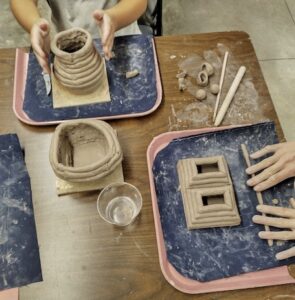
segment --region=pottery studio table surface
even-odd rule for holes
[[[140,215],[135,223],[125,228],[116,228],[103,221],[98,215],[96,208],[97,192],[71,195],[58,198],[55,189],[55,179],[48,160],[48,149],[55,126],[41,127],[27,126],[16,119],[12,109],[15,49],[0,49],[0,134],[16,132],[25,150],[26,161],[31,180],[35,216],[42,268],[44,281],[20,289],[20,299],[138,299],[246,299],[283,299],[278,296],[295,294],[295,285],[287,285],[195,295],[184,294],[173,288],[162,275],[158,257],[146,158],[146,149],[154,137],[168,131],[213,126],[210,120],[205,124],[197,123],[191,118],[181,119],[182,111],[194,110],[195,97],[186,91],[182,93],[178,91],[176,75],[178,71],[178,60],[194,53],[202,54],[206,49],[214,49],[217,44],[223,44],[233,52],[237,63],[245,65],[259,96],[259,108],[262,113],[258,118],[256,113],[244,115],[236,124],[244,124],[255,123],[267,120],[274,120],[280,140],[285,139],[253,48],[248,35],[242,32],[218,33],[155,37],[155,42],[158,58],[163,90],[163,101],[159,108],[153,113],[145,117],[113,121],[109,122],[117,131],[124,155],[123,169],[125,180],[139,188],[143,197],[143,207]],[[223,125],[229,124],[226,118]]]

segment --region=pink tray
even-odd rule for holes
[[[168,261],[165,246],[161,224],[156,194],[152,169],[153,163],[157,153],[167,146],[175,138],[183,137],[224,130],[226,129],[238,127],[239,126],[226,126],[228,127],[208,128],[192,130],[171,132],[165,133],[155,137],[149,146],[147,152],[147,157],[152,203],[155,225],[159,257],[160,264],[162,272],[167,281],[174,287],[179,290],[186,293],[195,294],[230,290],[251,288],[292,283],[295,283],[295,279],[290,276],[288,272],[287,266],[279,267],[261,271],[254,272],[217,280],[206,282],[201,282],[187,278],[180,274]]]
[[[11,289],[0,291],[0,300],[18,300],[19,290],[18,288],[14,288],[12,289]]]
[[[27,70],[29,58],[29,54],[24,52],[22,49],[17,49],[16,52],[15,70],[14,77],[13,107],[13,110],[17,118],[23,122],[31,125],[40,126],[57,124],[63,122],[68,120],[64,120],[44,121],[40,122],[32,120],[23,110],[23,106],[25,89],[27,74]],[[149,110],[144,112],[128,114],[109,116],[105,116],[94,118],[88,118],[91,119],[98,119],[105,120],[126,118],[137,117],[143,116],[151,113],[157,109],[160,104],[162,100],[162,89],[159,70],[155,48],[154,41],[153,42],[153,48],[154,54],[155,68],[157,87],[157,98],[155,103],[153,107]]]

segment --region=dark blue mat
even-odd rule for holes
[[[245,184],[248,178],[245,172],[246,166],[239,144],[245,143],[250,153],[270,144],[278,142],[273,123],[263,123],[255,125],[218,132],[183,138],[175,139],[159,152],[154,160],[153,169],[160,216],[168,259],[178,272],[186,277],[200,281],[209,281],[244,273],[261,270],[288,264],[295,262],[295,258],[290,259],[279,262],[275,260],[275,253],[294,246],[295,243],[287,242],[279,246],[274,242],[274,247],[269,247],[266,241],[260,239],[257,235],[259,231],[264,230],[263,226],[252,223],[252,216],[257,213],[255,208],[258,203],[255,192]],[[242,221],[240,226],[193,230],[187,230],[176,165],[179,159],[194,157],[206,157],[224,155],[227,161],[234,186],[238,207]],[[293,178],[263,193],[264,203],[271,204],[273,198],[280,199],[280,205],[288,206],[288,199],[293,196]]]
[[[25,91],[23,110],[31,119],[38,122],[55,121],[73,119],[112,116],[141,113],[150,110],[155,105],[157,98],[157,87],[153,45],[152,36],[140,35],[126,36],[115,38],[113,50],[116,57],[106,62],[107,72],[111,97],[111,101],[104,103],[53,109],[52,95],[47,96],[44,81],[41,73],[41,69],[33,53],[29,54],[28,72]],[[134,70],[135,68],[141,73],[137,76],[130,79],[125,78],[126,71]],[[95,45],[100,53],[102,53],[100,40],[95,40]]]
[[[5,289],[23,286],[35,282],[42,281],[39,251],[37,240],[31,193],[30,179],[26,169],[23,154],[17,136],[13,134],[9,134],[0,136],[0,290]]]

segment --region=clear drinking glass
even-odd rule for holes
[[[103,219],[109,223],[120,226],[124,226],[128,225],[133,222],[139,213],[141,209],[142,205],[142,197],[138,189],[134,186],[128,183],[125,182],[121,183],[117,183],[111,184],[105,187],[101,192],[98,197],[97,202],[97,209],[99,214]]]

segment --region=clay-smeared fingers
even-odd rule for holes
[[[276,255],[276,259],[281,260],[289,258],[295,256],[295,247],[293,247],[289,249],[278,253]]]
[[[259,150],[254,153],[250,154],[250,156],[252,159],[256,159],[261,157],[267,154],[275,152],[280,146],[278,145],[280,144],[272,144],[274,145],[269,145]]]
[[[288,219],[276,217],[275,218],[271,217],[262,216],[258,215],[254,215],[252,219],[253,222],[258,224],[267,225],[279,228],[286,228],[290,229],[295,228],[295,219]]]
[[[295,239],[295,231],[262,231],[258,234],[261,239],[281,240],[287,241],[285,240],[291,240]]]
[[[295,209],[293,208],[282,207],[267,205],[258,205],[256,208],[259,212],[267,214],[269,214],[280,217],[293,218],[295,219]]]

